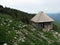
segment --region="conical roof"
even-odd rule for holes
[[[40,12],[31,19],[31,21],[35,22],[39,22],[37,23],[42,22],[50,22],[54,21],[52,18],[47,15],[42,11]]]

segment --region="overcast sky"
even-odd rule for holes
[[[38,13],[39,11],[43,11],[47,13],[49,13],[60,12],[60,0],[0,0],[0,5],[4,5],[2,6],[6,7],[4,6],[16,9],[30,13]]]

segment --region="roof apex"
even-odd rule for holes
[[[40,12],[31,19],[31,21],[36,22],[49,22],[54,21],[54,20],[42,11]]]

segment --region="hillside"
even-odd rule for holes
[[[16,21],[14,20],[9,16],[5,14],[0,14],[0,45],[5,44],[3,43],[7,43],[9,45],[16,45],[14,44],[21,45],[60,45],[60,33],[57,31],[53,30],[48,32],[43,32],[45,31],[35,29],[32,25],[28,24],[26,24],[20,21]]]
[[[5,14],[7,14],[11,16],[14,20],[19,21],[23,21],[21,22],[29,24],[30,23],[30,19],[36,14],[31,14],[18,10],[6,7],[3,7],[1,4],[0,7],[0,13]]]
[[[32,18],[34,16],[34,14],[29,14],[21,11],[21,12],[15,9],[10,9],[10,8],[7,8],[7,10],[4,12],[5,9],[6,9],[6,7],[4,8],[4,7],[0,6],[0,45],[3,45],[5,43],[9,45],[60,45],[60,26],[55,23],[53,23],[54,25],[53,25],[53,30],[49,31],[49,32],[45,32],[43,30],[41,30],[40,29],[39,30],[35,28],[30,24],[30,18]],[[14,13],[13,10],[16,10]],[[7,10],[10,10],[10,11],[7,11]],[[16,11],[18,11],[17,13],[16,13]],[[33,15],[32,17],[31,15]],[[18,15],[18,16],[15,16]],[[19,12],[19,14],[18,13]],[[15,15],[15,14],[17,14]],[[12,10],[12,11],[11,10]],[[1,12],[2,11],[2,12]],[[21,14],[21,15],[20,15]],[[19,18],[18,17],[19,17]],[[28,19],[28,20],[27,20]]]

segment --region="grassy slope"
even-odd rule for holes
[[[5,14],[7,14],[11,16],[12,17],[14,17],[12,18],[18,21],[23,21],[21,22],[25,23],[29,24],[30,23],[30,19],[36,14],[30,14],[19,10],[6,7],[3,7],[1,4],[0,7],[0,13]]]
[[[20,21],[18,21],[12,20],[14,19],[10,16],[5,14],[0,14],[0,44],[2,45],[4,43],[8,43],[8,45],[15,45],[17,43],[19,45],[54,45],[58,44],[56,45],[60,44],[60,43],[56,43],[58,40],[59,39],[55,37],[57,37],[55,33],[56,33],[56,31],[44,32],[42,30],[38,30],[33,27],[33,26],[29,24],[25,24]],[[55,35],[55,36],[54,37],[54,35]]]

